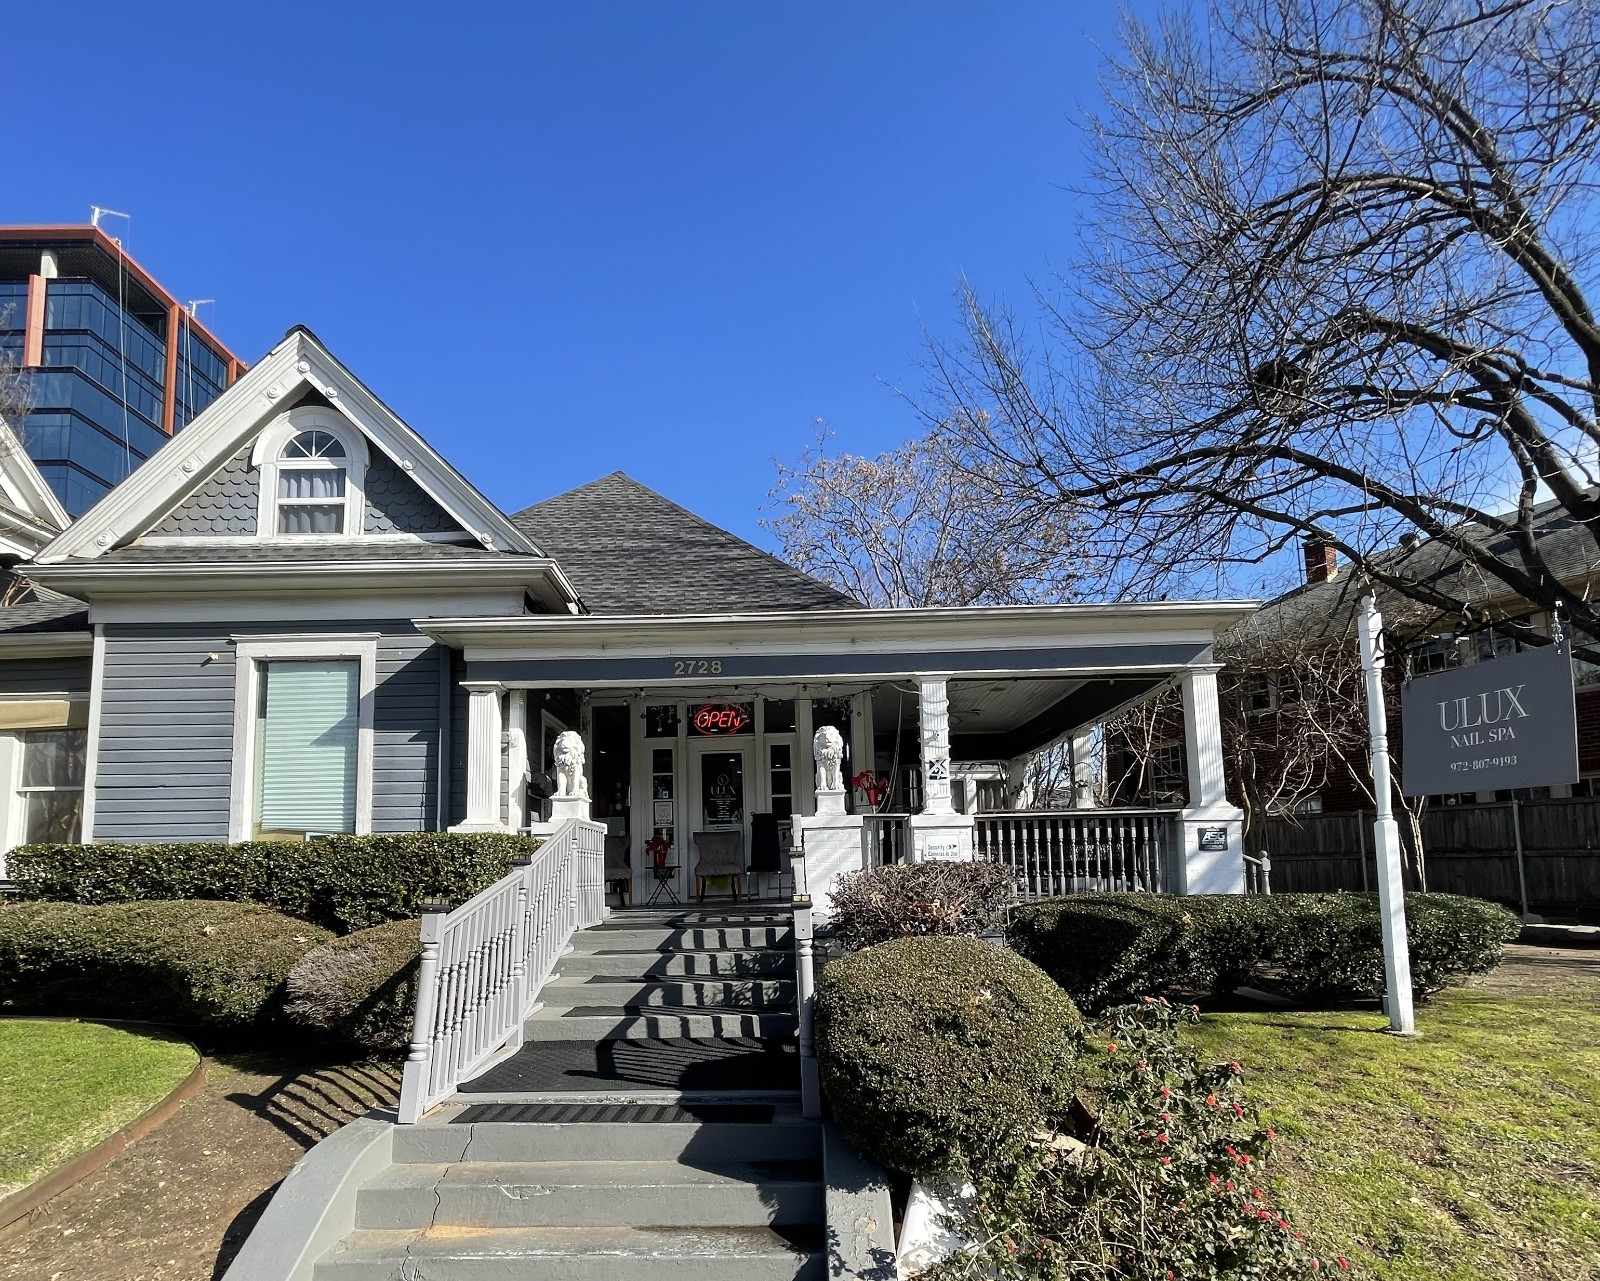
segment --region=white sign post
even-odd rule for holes
[[[1361,599],[1360,632],[1360,654],[1365,683],[1369,723],[1371,764],[1376,812],[1374,827],[1378,890],[1385,966],[1386,1006],[1392,1033],[1415,1036],[1412,989],[1407,942],[1399,830],[1392,813],[1389,760],[1382,678],[1384,662],[1382,620],[1371,594]]]

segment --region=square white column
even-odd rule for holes
[[[956,812],[953,802],[947,674],[918,674],[919,718],[922,763],[923,809],[910,817],[913,861],[970,860],[974,857],[974,817]]]
[[[469,694],[467,749],[467,811],[465,821],[450,830],[461,831],[499,831],[505,828],[502,811],[502,686],[492,683],[466,684]]]
[[[1242,838],[1243,812],[1227,800],[1216,675],[1218,665],[1187,667],[1181,678],[1188,777],[1188,804],[1181,813],[1177,835],[1181,843],[1177,870],[1180,892],[1188,894],[1244,893],[1245,887]]]
[[[514,688],[507,696],[506,763],[506,824],[513,831],[518,831],[528,824],[526,786],[529,774],[528,710],[527,690]]]

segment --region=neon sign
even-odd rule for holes
[[[715,703],[702,705],[694,709],[691,718],[691,725],[697,733],[709,736],[721,736],[741,734],[750,731],[753,721],[753,705],[746,703]]]

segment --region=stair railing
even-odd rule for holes
[[[575,818],[558,828],[529,859],[462,905],[424,907],[421,924],[421,950],[413,1031],[403,1075],[398,1120],[403,1124],[415,1123],[498,1053],[521,1043],[523,1025],[575,931],[604,920],[604,825]]]

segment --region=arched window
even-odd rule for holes
[[[277,473],[277,533],[287,535],[308,534],[337,535],[345,532],[346,488],[349,479],[347,453],[342,441],[327,431],[313,429],[300,432],[291,438],[280,452]]]
[[[252,465],[260,469],[257,535],[263,538],[355,538],[363,533],[365,503],[363,494],[368,452],[364,435],[330,407],[312,406],[290,410],[258,435],[251,456]]]

